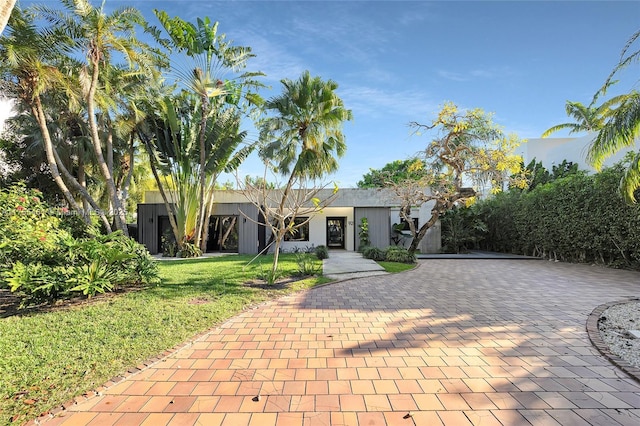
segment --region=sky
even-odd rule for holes
[[[177,1],[130,1],[107,0],[106,7],[134,6],[152,23],[158,25],[152,9],[160,9],[191,22],[206,16],[219,23],[218,29],[237,45],[250,46],[256,56],[249,61],[248,70],[266,73],[262,80],[269,88],[262,93],[266,99],[281,93],[281,78],[297,79],[303,71],[338,82],[337,93],[354,115],[344,126],[347,148],[338,172],[328,177],[342,187],[354,187],[371,168],[377,169],[392,161],[409,158],[425,147],[430,135],[415,136],[408,125],[412,121],[429,124],[445,101],[452,101],[461,108],[481,108],[494,114],[494,121],[523,139],[538,138],[548,127],[569,121],[564,109],[567,100],[589,103],[620,58],[620,52],[631,35],[640,29],[640,1],[257,1],[217,1],[203,0]],[[635,63],[622,74],[616,90],[623,93],[640,86],[640,63]],[[241,165],[239,175],[262,175],[265,169],[256,155]],[[21,4],[44,3],[59,7],[58,0],[33,2],[21,0]],[[248,122],[249,138],[257,139],[257,130]]]

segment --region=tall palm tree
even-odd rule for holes
[[[223,82],[226,73],[236,73],[245,68],[248,60],[254,56],[249,47],[237,46],[226,40],[226,35],[217,33],[218,22],[212,23],[208,17],[202,19],[198,18],[196,24],[185,21],[177,17],[171,18],[165,11],[153,10],[171,41],[161,40],[168,49],[186,55],[188,61],[175,61],[171,68],[178,82],[189,92],[199,99],[200,119],[197,135],[199,147],[199,202],[197,210],[195,237],[194,244],[201,246],[204,227],[208,220],[206,216],[207,207],[206,196],[207,166],[206,143],[209,119],[214,110],[222,108],[227,103],[237,103],[243,87],[261,86],[252,79],[262,73],[245,73],[236,77],[237,84],[231,79]],[[249,100],[256,99],[249,95],[244,97]]]
[[[607,121],[600,130],[589,148],[587,158],[597,169],[601,167],[605,159],[621,149],[634,146],[640,137],[640,95],[637,91],[633,90],[627,94],[621,95],[622,100],[617,108],[610,113]],[[632,46],[636,45],[640,35],[640,30],[631,36],[622,51],[619,62],[614,68],[602,88],[594,95],[594,100],[605,93],[614,77],[622,70],[632,64],[640,61],[640,49],[632,52]],[[640,153],[637,153],[632,159],[621,181],[621,191],[625,199],[631,203],[636,203],[635,191],[640,188]]]
[[[99,214],[106,228],[110,229],[108,221],[97,205],[82,186],[71,175],[60,158],[54,145],[48,125],[49,121],[47,112],[42,97],[55,86],[63,85],[64,79],[59,68],[52,64],[66,47],[65,39],[55,32],[40,32],[33,23],[33,16],[16,8],[12,16],[9,35],[0,40],[0,51],[6,59],[2,67],[2,82],[6,93],[12,95],[25,104],[31,112],[39,127],[51,176],[72,208],[86,217],[86,213],[78,204],[61,175],[65,176],[66,180],[74,186]]]
[[[294,183],[302,179],[318,179],[338,169],[338,158],[342,157],[346,150],[345,138],[342,129],[343,122],[352,118],[351,111],[344,108],[343,102],[334,91],[339,87],[334,80],[323,81],[320,77],[312,77],[306,70],[298,80],[282,79],[283,93],[265,102],[265,109],[274,115],[264,120],[261,126],[261,140],[265,143],[260,152],[261,158],[273,167],[274,171],[283,176],[288,177],[276,215],[279,222],[277,235],[274,236],[275,248],[273,272],[277,270],[278,257],[281,241],[288,230],[283,213]]]
[[[155,51],[135,37],[135,28],[146,24],[139,10],[129,7],[120,8],[107,15],[103,2],[100,7],[95,7],[87,0],[60,0],[67,12],[41,7],[40,9],[54,26],[66,30],[69,36],[75,40],[78,48],[86,55],[86,63],[83,72],[82,88],[87,110],[87,116],[94,153],[105,182],[113,208],[116,227],[128,235],[125,212],[120,202],[115,184],[113,170],[104,157],[111,155],[103,146],[97,117],[99,112],[96,101],[96,94],[99,89],[101,74],[105,68],[111,66],[113,52],[118,52],[123,55],[131,68],[143,69],[151,74],[156,70],[157,58]]]

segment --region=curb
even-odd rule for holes
[[[587,319],[586,325],[586,329],[589,339],[596,349],[607,359],[613,364],[619,368],[637,382],[640,383],[640,368],[633,366],[616,354],[610,351],[609,347],[603,340],[600,334],[598,325],[599,319],[604,311],[610,307],[631,302],[639,301],[639,298],[629,298],[625,300],[609,302],[598,306],[593,310]]]

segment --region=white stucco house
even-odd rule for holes
[[[551,170],[554,165],[560,164],[565,160],[578,164],[579,169],[594,172],[595,170],[586,159],[589,147],[597,134],[591,133],[584,136],[578,137],[550,138],[532,138],[527,140],[527,143],[523,144],[519,147],[518,154],[523,156],[525,165],[534,159],[541,162],[546,169]],[[622,160],[626,154],[633,149],[629,148],[620,151],[610,157],[604,162],[604,166],[610,166]],[[640,148],[640,144],[636,144],[635,150]]]
[[[401,223],[399,202],[392,191],[379,189],[338,189],[334,202],[320,212],[314,214],[308,223],[293,235],[288,235],[282,245],[283,251],[292,251],[297,248],[304,249],[314,246],[324,245],[331,249],[354,251],[358,249],[359,239],[359,226],[362,218],[367,217],[371,244],[382,249],[395,244],[409,245],[411,241],[410,237],[397,238],[397,234],[392,233],[392,225]],[[235,252],[243,254],[257,254],[265,248],[270,238],[268,227],[259,224],[264,222],[255,206],[249,202],[242,192],[233,190],[218,190],[214,194],[215,203],[210,222],[207,251],[218,251]],[[161,252],[162,235],[170,231],[167,212],[159,192],[153,191],[145,193],[145,202],[138,205],[138,240],[152,253]],[[440,224],[430,229],[420,245],[420,252],[431,253],[439,252],[441,247]],[[420,226],[428,220],[433,203],[428,203],[418,208],[412,208],[412,219]],[[327,190],[330,194],[334,190]]]

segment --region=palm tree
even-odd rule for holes
[[[223,81],[227,72],[237,72],[246,67],[248,59],[254,56],[249,47],[235,46],[224,35],[217,32],[218,22],[212,23],[208,17],[197,19],[196,25],[176,17],[171,19],[165,11],[153,10],[170,39],[170,42],[161,40],[166,48],[186,55],[189,61],[176,61],[172,67],[178,82],[199,99],[200,117],[199,128],[197,134],[199,149],[199,200],[197,208],[195,236],[194,244],[201,246],[204,227],[208,221],[206,196],[207,166],[206,141],[209,130],[207,126],[211,113],[223,107],[225,103],[238,103],[243,87],[261,86],[252,79],[262,73],[245,73],[237,77],[238,84],[234,84],[233,80]],[[250,94],[244,98],[251,101],[258,100]]]
[[[38,124],[50,172],[53,179],[69,204],[73,209],[85,216],[86,212],[81,209],[62,177],[61,172],[65,177],[84,198],[93,201],[89,195],[67,170],[59,156],[53,143],[48,124],[48,115],[42,97],[55,86],[63,85],[64,79],[58,67],[52,65],[62,51],[68,46],[60,35],[54,32],[40,32],[33,23],[33,16],[28,13],[24,13],[19,9],[15,9],[10,24],[11,33],[0,41],[0,51],[6,60],[2,68],[2,80],[5,87],[5,93],[12,95],[25,104]],[[106,228],[110,229],[108,221],[95,202],[91,202],[92,206],[99,214]]]
[[[113,206],[116,227],[127,235],[126,217],[119,198],[114,179],[113,169],[105,158],[105,150],[107,157],[111,155],[108,148],[104,150],[97,117],[99,112],[96,101],[96,94],[99,88],[101,75],[105,68],[111,66],[112,52],[120,52],[127,61],[130,68],[144,69],[145,72],[154,73],[158,58],[153,49],[135,38],[134,34],[136,25],[146,25],[140,11],[126,6],[107,15],[104,9],[104,2],[99,8],[95,7],[87,0],[60,0],[68,12],[48,9],[44,7],[40,9],[55,28],[64,29],[86,56],[86,63],[82,71],[82,88],[87,110],[87,116],[94,153],[108,191],[111,204]]]
[[[597,170],[601,167],[605,159],[621,149],[634,146],[640,135],[640,93],[632,89],[631,93],[620,95],[622,99],[618,107],[609,114],[608,119],[597,135],[589,148],[587,157]],[[614,77],[623,69],[629,65],[640,60],[640,49],[630,53],[631,48],[640,38],[640,30],[631,36],[621,53],[620,61],[614,68],[602,87],[594,97],[594,101],[600,96],[606,94],[606,91]],[[635,192],[640,186],[640,152],[633,157],[621,181],[621,191],[625,199],[631,203],[636,203]]]
[[[0,0],[0,35],[4,29],[8,22],[15,5],[16,0]]]
[[[352,118],[351,111],[344,108],[343,102],[334,91],[338,88],[337,83],[331,80],[324,81],[319,77],[311,77],[309,72],[305,71],[298,80],[282,79],[283,90],[282,94],[271,99],[265,103],[265,110],[274,114],[262,122],[261,129],[261,140],[265,143],[260,152],[260,156],[266,164],[270,164],[275,172],[288,178],[277,211],[277,235],[274,235],[275,248],[273,272],[277,271],[278,255],[281,242],[288,229],[284,214],[286,203],[295,182],[301,179],[318,179],[339,169],[337,159],[344,155],[346,147],[342,126],[343,122]]]
[[[584,132],[595,132],[601,129],[604,125],[607,118],[613,109],[623,100],[623,96],[615,96],[596,108],[593,104],[586,106],[579,102],[567,101],[565,107],[567,115],[575,120],[573,122],[565,123],[553,126],[547,130],[542,134],[542,138],[546,138],[555,132],[568,129],[570,134]]]

